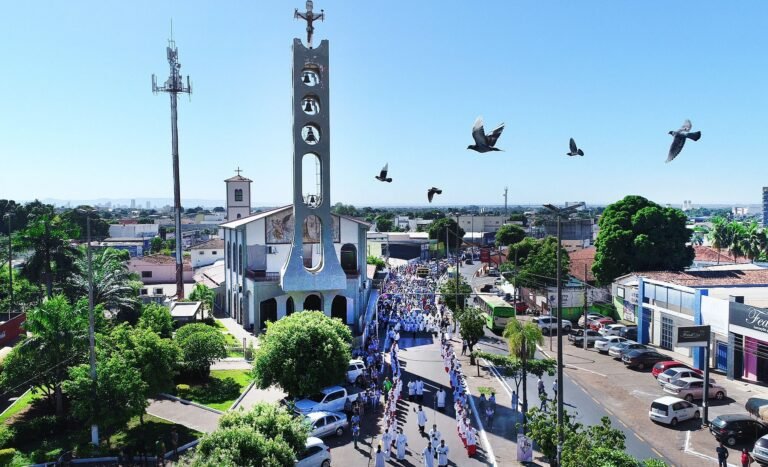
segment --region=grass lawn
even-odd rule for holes
[[[8,419],[12,417],[18,413],[28,408],[33,401],[38,399],[43,396],[39,393],[34,393],[30,390],[25,393],[10,406],[0,417],[0,424],[5,423]]]
[[[241,347],[236,348],[232,347],[228,347],[227,350],[227,357],[234,358],[244,358],[244,353]]]
[[[228,346],[242,346],[242,342],[240,342],[231,334],[223,330],[222,334],[224,335],[225,339],[225,345]]]
[[[179,446],[202,436],[199,432],[147,414],[143,415],[145,424],[141,425],[139,417],[132,418],[125,427],[112,434],[108,444],[103,432],[100,446],[96,448],[90,446],[90,427],[71,419],[55,420],[51,413],[51,406],[43,399],[32,400],[29,410],[23,411],[6,425],[17,431],[16,439],[11,440],[5,447],[13,447],[18,451],[10,465],[27,465],[38,462],[55,461],[65,452],[77,449],[78,457],[88,457],[106,455],[116,455],[125,448],[129,453],[139,455],[145,448],[149,454],[155,454],[154,449],[156,440],[162,440],[166,445],[166,450],[172,449],[171,440],[171,432],[174,426],[179,436]]]
[[[230,408],[233,403],[250,383],[252,379],[249,374],[249,370],[212,370],[208,381],[203,383],[199,382],[176,381],[180,383],[190,384],[190,392],[185,398],[218,410],[224,411]]]
[[[214,327],[220,330],[226,331],[226,327],[217,319],[214,319]]]

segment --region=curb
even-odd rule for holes
[[[236,409],[240,404],[244,398],[251,390],[254,386],[256,382],[255,380],[250,383],[246,389],[241,394],[227,411],[232,411]]]
[[[222,415],[225,412],[191,401],[187,400],[165,393],[160,393],[159,395],[167,399],[186,405],[191,405],[196,407],[202,409],[209,411],[216,414]]]

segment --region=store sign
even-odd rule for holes
[[[729,302],[730,315],[729,322],[732,325],[738,326],[749,329],[768,334],[768,310],[754,307],[735,302]]]
[[[490,263],[490,250],[487,248],[481,248],[480,251],[480,260],[481,262]]]
[[[708,345],[711,332],[709,325],[704,325],[702,326],[694,326],[678,327],[677,334],[677,346],[682,347],[693,347],[706,346]]]

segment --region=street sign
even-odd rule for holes
[[[709,325],[704,325],[700,326],[695,326],[679,327],[677,333],[677,346],[682,347],[704,347],[708,346],[711,332]]]

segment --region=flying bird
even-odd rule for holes
[[[676,131],[669,131],[669,134],[673,136],[673,141],[669,150],[668,156],[665,162],[668,163],[675,159],[683,149],[686,139],[690,139],[697,142],[701,136],[701,131],[691,132],[690,131],[692,127],[691,121],[686,119],[680,129]]]
[[[427,192],[429,202],[431,203],[435,194],[442,194],[442,190],[435,187],[431,187],[428,191],[428,194]]]
[[[567,153],[568,156],[584,156],[584,153],[581,148],[580,150],[577,146],[573,138],[570,138],[569,146],[570,152]]]
[[[380,175],[374,177],[379,181],[391,183],[392,182],[392,178],[388,178],[387,176],[388,170],[388,162],[381,170]]]
[[[472,130],[472,136],[475,142],[475,144],[466,147],[479,153],[484,153],[492,151],[501,151],[495,145],[504,128],[504,124],[503,123],[499,125],[489,134],[485,135],[483,120],[482,116],[478,116],[474,124]]]

